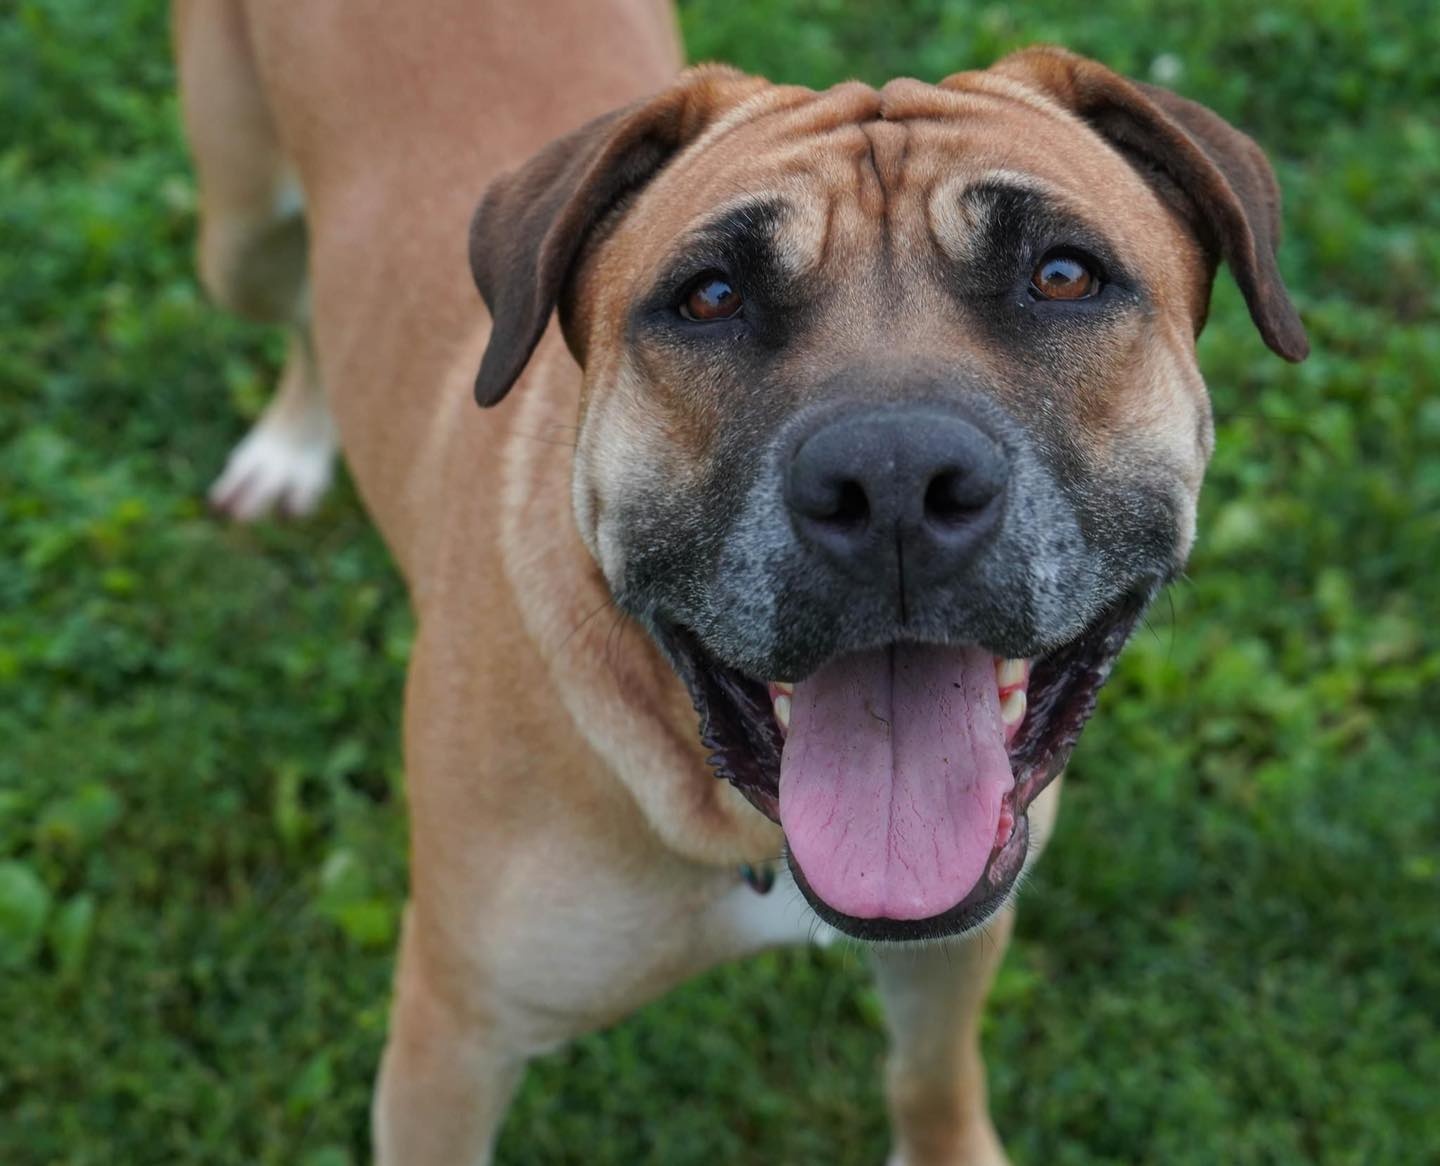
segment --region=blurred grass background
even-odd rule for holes
[[[932,80],[1035,40],[1054,40],[1205,102],[1255,135],[1274,157],[1288,199],[1284,263],[1316,352],[1298,369],[1267,355],[1223,278],[1201,358],[1214,393],[1219,436],[1191,572],[1133,643],[1073,764],[1059,836],[1029,889],[985,1029],[996,1120],[1017,1163],[1429,1163],[1440,1160],[1440,583],[1440,8],[1427,0],[1039,3],[690,0],[682,10],[691,53],[811,85],[907,73]],[[383,1035],[391,951],[405,879],[396,715],[411,626],[393,570],[346,487],[303,526],[226,527],[206,517],[201,494],[275,379],[280,341],[208,308],[191,273],[196,197],[178,133],[163,6],[142,0],[13,0],[0,6],[0,1040],[0,1160],[10,1165],[204,1162],[340,1166],[365,1160],[367,1095]],[[782,953],[710,974],[620,1027],[546,1059],[531,1074],[501,1144],[503,1163],[880,1163],[887,1146],[879,1090],[881,1021],[857,951]]]

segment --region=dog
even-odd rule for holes
[[[414,597],[418,625],[404,708],[413,877],[373,1118],[377,1160],[402,1165],[484,1163],[528,1057],[616,1019],[715,962],[824,933],[869,940],[892,1041],[886,1073],[896,1164],[1004,1163],[989,1115],[977,1036],[980,1008],[1013,922],[1015,888],[1052,831],[1060,775],[1114,660],[1148,601],[1185,563],[1214,433],[1195,350],[1219,262],[1228,263],[1264,343],[1290,361],[1306,355],[1305,333],[1276,268],[1280,195],[1255,143],[1202,107],[1056,48],[1035,48],[931,85],[907,79],[814,92],[707,65],[684,72],[670,10],[650,1],[379,4],[179,0],[174,25],[184,119],[200,182],[200,276],[222,305],[292,330],[278,395],[211,491],[216,507],[241,520],[315,505],[339,445]]]

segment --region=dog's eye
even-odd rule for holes
[[[1082,258],[1070,253],[1059,252],[1047,254],[1033,270],[1030,283],[1032,292],[1040,298],[1048,300],[1079,300],[1089,298],[1098,293],[1101,283],[1100,278]]]
[[[738,315],[743,307],[743,299],[738,290],[728,279],[718,273],[710,272],[701,276],[690,285],[679,307],[680,314],[686,319],[697,322],[705,322],[730,319]]]

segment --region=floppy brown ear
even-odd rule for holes
[[[485,407],[498,403],[515,383],[538,343],[591,230],[628,195],[650,180],[678,149],[696,138],[720,111],[763,83],[727,67],[706,66],[688,71],[673,87],[652,99],[604,115],[550,144],[523,166],[496,179],[486,191],[471,221],[469,255],[473,278],[492,316],[492,330],[475,385],[476,400]]]
[[[1157,87],[1129,81],[1097,63],[1059,48],[1039,47],[1018,52],[997,63],[994,70],[1041,90],[1083,119],[1111,143],[1189,218],[1214,261],[1224,258],[1244,296],[1252,318],[1268,347],[1290,361],[1300,361],[1308,354],[1308,339],[1274,261],[1280,237],[1280,193],[1272,169],[1254,141],[1202,106]]]

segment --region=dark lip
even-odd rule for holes
[[[807,901],[822,919],[849,935],[869,941],[902,941],[953,935],[980,925],[1002,906],[1022,871],[1029,844],[1027,808],[1064,768],[1120,652],[1153,595],[1154,587],[1125,593],[1070,642],[1032,661],[1027,716],[1009,750],[1015,781],[1012,801],[1017,824],[1008,845],[995,853],[975,889],[961,903],[936,916],[921,920],[861,919],[838,913],[810,890],[796,862],[790,867]],[[690,693],[699,718],[700,736],[716,775],[730,781],[761,812],[779,825],[778,802],[782,739],[772,713],[767,685],[720,663],[688,628],[657,621],[651,631]]]

